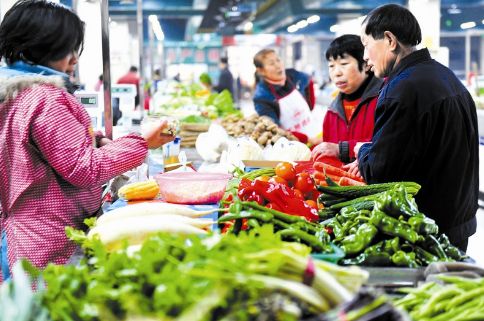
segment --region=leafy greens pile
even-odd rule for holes
[[[367,277],[367,273],[355,267],[343,268],[325,262],[308,260],[310,249],[302,244],[282,242],[270,225],[248,234],[219,236],[213,236],[203,239],[196,236],[183,237],[166,234],[158,234],[145,241],[141,248],[132,252],[126,245],[124,249],[109,254],[98,240],[87,240],[82,232],[69,230],[70,237],[82,242],[89,255],[76,266],[48,266],[42,274],[47,286],[43,296],[43,305],[49,310],[52,320],[133,320],[139,317],[161,320],[195,321],[202,320],[299,320],[303,317],[320,313],[350,299]],[[311,286],[301,283],[305,273]]]

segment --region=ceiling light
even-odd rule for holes
[[[467,29],[472,28],[476,26],[476,23],[473,21],[469,21],[471,22],[466,22],[461,24],[460,27],[462,29]]]
[[[298,22],[297,21],[296,25],[299,29],[306,28],[304,27],[308,26],[308,22],[306,20],[302,20]]]
[[[253,28],[253,23],[249,21],[250,22],[248,22],[244,24],[244,28],[243,28],[245,32],[248,32],[252,30]]]
[[[162,30],[161,26],[158,19],[156,15],[149,15],[149,17],[148,18],[152,26],[153,30],[153,31],[158,41],[163,41],[164,39],[164,34]]]
[[[462,13],[461,9],[457,8],[457,5],[456,4],[452,4],[450,8],[446,11],[450,14],[460,14]]]
[[[296,25],[292,25],[288,27],[287,30],[289,33],[293,33],[297,31],[299,29]]]
[[[484,19],[480,22],[483,24],[484,24]]]
[[[339,27],[339,25],[335,24],[336,25],[332,25],[329,30],[332,32],[334,32],[334,33],[338,31]]]
[[[307,18],[307,22],[311,24],[319,21],[320,19],[321,18],[317,15],[312,15],[314,16],[311,16]]]

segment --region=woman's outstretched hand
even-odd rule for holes
[[[146,140],[149,149],[155,149],[169,142],[174,140],[175,136],[174,131],[172,131],[169,124],[167,120],[162,120],[158,126],[154,126],[148,130],[143,134],[143,138]]]

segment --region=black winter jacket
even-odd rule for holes
[[[415,181],[423,186],[415,197],[420,211],[436,220],[441,232],[446,233],[452,242],[461,242],[476,232],[476,217],[479,185],[478,134],[476,107],[470,94],[451,71],[431,58],[427,48],[413,53],[402,59],[389,76],[379,95],[375,117],[375,125],[372,143],[363,145],[358,154],[360,172],[368,183],[399,181]]]

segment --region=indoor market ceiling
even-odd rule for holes
[[[220,35],[230,35],[248,33],[286,33],[289,26],[316,14],[320,20],[295,32],[297,34],[331,34],[330,28],[337,23],[338,18],[365,15],[375,7],[390,2],[378,0],[231,0],[142,0],[143,16],[156,15],[161,25],[166,40],[171,41],[191,40],[195,33],[216,33]],[[462,23],[474,21],[477,25],[473,28],[484,29],[484,0],[441,0],[441,31],[462,31],[461,27]],[[135,19],[136,13],[136,0],[109,0],[109,12],[111,17],[121,19]],[[397,0],[391,2],[405,5],[407,0]]]

